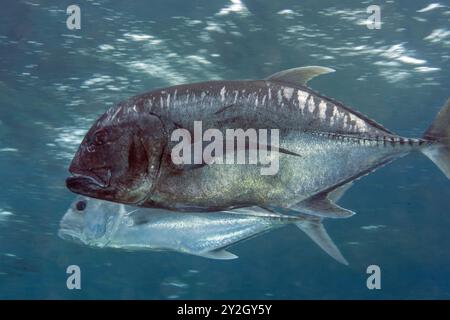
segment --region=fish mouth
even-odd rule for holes
[[[69,229],[64,228],[60,228],[62,229],[58,230],[58,237],[66,241],[67,241],[80,244],[84,244],[84,243],[80,237],[80,234]]]
[[[88,173],[82,172],[78,172],[74,170],[69,170],[72,175],[66,179],[66,185],[68,189],[76,193],[83,193],[83,191],[92,190],[102,190],[106,189],[110,186],[111,174],[111,170],[107,168],[99,168],[101,169],[92,170]]]
[[[62,239],[67,241],[74,242],[81,244],[83,244],[81,237],[83,229],[84,223],[83,217],[78,213],[71,209],[70,209],[62,218],[59,224],[58,236]]]
[[[78,187],[87,186],[91,186],[91,187],[104,189],[105,188],[109,186],[106,183],[99,179],[99,178],[87,175],[77,174],[72,174],[72,176],[67,178],[66,180],[66,184],[69,189],[78,189]]]

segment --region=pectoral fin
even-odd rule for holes
[[[302,201],[290,208],[305,214],[322,217],[331,218],[346,218],[350,217],[355,214],[355,212],[341,207],[335,204],[351,186],[353,182],[349,182],[349,183],[327,191],[320,193]]]
[[[215,151],[215,155],[213,156],[209,153],[204,151],[206,146],[210,143],[217,143],[216,141],[212,142],[207,142],[198,140],[191,143],[187,149],[191,150],[192,156],[190,162],[192,163],[174,164],[171,160],[170,155],[168,155],[167,161],[169,161],[169,167],[176,171],[195,170],[203,167],[207,165],[217,164],[219,159],[224,163],[238,155],[244,154],[245,164],[254,164],[259,163],[259,153],[262,149],[266,152],[278,152],[278,153],[292,156],[301,157],[301,155],[297,153],[281,147],[260,143],[257,140],[246,138],[244,146],[238,145],[235,140],[225,138],[217,145],[222,147],[221,150],[219,146]],[[255,157],[254,162],[249,162],[250,151],[254,151],[252,153]],[[234,149],[227,148],[234,145]],[[201,152],[195,152],[195,150],[201,150]]]
[[[238,256],[225,250],[226,249],[218,249],[220,250],[216,250],[207,252],[200,254],[199,255],[206,258],[220,260],[229,260],[236,259],[239,257]]]
[[[250,216],[265,218],[272,218],[278,220],[294,221],[299,219],[299,215],[296,213],[292,213],[288,210],[282,211],[277,208],[273,207],[269,207],[251,206],[252,207],[233,208],[235,209],[224,211],[231,214],[239,215]],[[306,217],[306,215],[301,215],[302,217]]]
[[[302,221],[296,222],[296,226],[306,233],[319,247],[323,249],[326,253],[339,262],[345,265],[350,265],[347,261],[343,256],[338,248],[328,234],[323,225],[321,219],[307,219]]]
[[[305,67],[299,67],[281,71],[269,76],[266,80],[278,81],[282,82],[289,83],[296,85],[301,85],[305,86],[308,81],[319,75],[334,72],[335,70],[330,68],[318,66],[307,66]]]

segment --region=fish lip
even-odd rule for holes
[[[100,180],[99,178],[91,176],[92,175],[79,174],[71,172],[72,176],[68,177],[66,180],[66,186],[71,190],[78,190],[79,185],[88,185],[95,188],[100,189],[106,189],[109,185]]]
[[[60,231],[59,229],[58,232],[58,237],[66,241],[67,241],[80,244],[85,244],[83,240],[81,239],[79,234],[75,232],[70,230],[69,228],[61,227]]]
[[[70,242],[74,242],[80,244],[84,244],[82,237],[82,232],[83,224],[81,218],[73,213],[71,210],[70,213],[66,213],[61,220],[59,224],[58,237],[62,239]]]
[[[109,187],[111,178],[111,169],[107,167],[103,167],[94,169],[88,172],[85,172],[76,167],[72,167],[68,169],[72,176],[66,179],[66,184],[69,189],[71,189],[69,185],[73,186],[80,183],[84,182],[86,184],[100,188],[104,189]],[[107,170],[107,174],[106,181],[95,171],[98,170]]]

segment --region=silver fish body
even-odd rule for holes
[[[260,235],[271,230],[293,223],[308,234],[313,240],[335,259],[342,263],[347,263],[337,248],[328,236],[319,219],[305,215],[295,216],[259,210],[246,209],[233,211],[189,213],[182,213],[159,209],[142,208],[89,198],[80,196],[74,201],[61,220],[58,234],[61,238],[94,247],[130,250],[172,251],[216,259],[233,259],[238,257],[225,249],[240,242]]]

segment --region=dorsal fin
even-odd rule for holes
[[[327,67],[315,66],[304,66],[306,67],[301,67],[284,70],[276,73],[266,78],[266,80],[278,81],[292,84],[305,86],[308,81],[319,75],[328,73],[335,72],[335,70]]]

